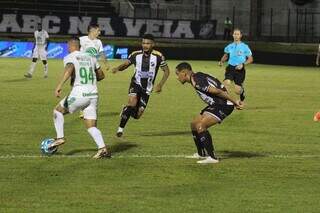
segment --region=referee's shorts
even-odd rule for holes
[[[236,67],[229,64],[226,68],[225,75],[225,79],[223,80],[227,80],[234,81],[235,84],[239,86],[243,86],[242,85],[245,79],[245,76],[246,72],[244,66],[243,67],[241,70],[237,70]]]

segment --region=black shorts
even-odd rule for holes
[[[206,112],[207,113],[219,120],[219,122],[222,122],[227,116],[231,114],[234,109],[234,105],[222,105],[216,104],[218,105],[210,105],[203,109],[200,114],[202,115],[203,114]]]
[[[136,104],[137,109],[142,108],[146,108],[149,99],[149,95],[146,92],[141,86],[137,84],[132,81],[129,87],[128,95],[131,96],[137,96],[137,106]]]
[[[244,67],[240,70],[235,70],[236,66],[229,65],[226,67],[225,78],[224,80],[229,80],[234,81],[235,84],[241,86],[242,86],[243,83],[245,79],[245,76],[246,72]]]

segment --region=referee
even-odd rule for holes
[[[224,62],[228,60],[228,65],[226,68],[225,75],[224,84],[229,90],[230,88],[231,82],[234,82],[234,90],[236,94],[240,96],[241,105],[244,105],[244,101],[245,97],[243,84],[245,79],[245,66],[253,62],[252,53],[250,49],[246,44],[241,41],[242,33],[240,29],[236,28],[233,32],[233,37],[234,41],[225,47],[224,54],[219,62],[219,66],[222,66]]]

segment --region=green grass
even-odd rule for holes
[[[52,110],[59,100],[54,97],[54,88],[63,70],[61,60],[49,60],[49,79],[42,79],[42,66],[39,62],[33,79],[24,79],[23,75],[30,65],[30,61],[23,59],[2,59],[0,61],[1,116],[0,135],[0,212],[282,212],[319,212],[320,182],[320,163],[319,124],[312,121],[313,114],[320,108],[319,95],[320,88],[319,69],[298,67],[254,65],[248,67],[246,84],[247,98],[247,108],[242,111],[234,111],[221,125],[210,128],[218,154],[223,159],[217,165],[197,165],[194,159],[184,159],[181,155],[192,154],[195,150],[189,128],[190,121],[205,106],[197,96],[190,85],[182,85],[176,80],[173,70],[178,61],[169,61],[171,75],[161,94],[152,94],[146,111],[141,120],[129,120],[123,141],[114,136],[118,125],[121,106],[127,102],[127,91],[133,70],[113,75],[107,72],[106,79],[99,84],[100,93],[99,126],[107,143],[111,146],[115,158],[108,160],[94,160],[82,155],[94,155],[95,145],[88,135],[83,124],[75,114],[65,117],[65,133],[68,140],[56,156],[40,158],[39,144],[43,138],[56,136],[52,121]],[[224,71],[211,61],[191,61],[194,69],[210,73],[222,79]],[[113,66],[121,61],[111,61]],[[64,95],[70,88],[66,85]],[[158,81],[163,75],[160,71]]]

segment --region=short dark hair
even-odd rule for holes
[[[99,28],[99,25],[95,23],[91,23],[88,27],[88,31],[89,33],[91,29],[95,29]]]
[[[69,42],[76,43],[80,48],[80,39],[77,37],[71,37],[69,40]]]
[[[146,39],[154,41],[154,36],[151,34],[144,34],[143,39]]]
[[[190,64],[186,62],[182,62],[176,66],[176,70],[179,71],[181,71],[185,69],[190,70],[192,70],[192,68]]]

